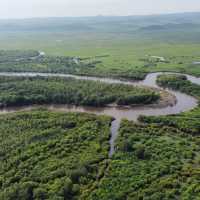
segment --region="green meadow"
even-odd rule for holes
[[[91,73],[94,75],[103,74],[104,76],[116,73],[125,73],[125,74],[137,72],[171,71],[184,72],[200,76],[200,64],[194,65],[191,63],[200,61],[200,24],[198,20],[199,13],[190,13],[192,14],[153,16],[137,18],[133,16],[127,17],[104,17],[82,18],[61,18],[33,19],[0,22],[0,39],[1,49],[8,50],[18,49],[23,50],[37,50],[44,51],[46,54],[56,56],[72,56],[84,58],[88,58],[88,61],[97,61],[99,62]],[[150,57],[152,56],[164,57],[165,62],[161,62],[157,59]]]

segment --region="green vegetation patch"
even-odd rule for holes
[[[94,106],[103,106],[112,103],[116,103],[119,105],[146,104],[148,104],[157,101],[159,98],[159,94],[150,89],[136,87],[120,84],[110,84],[94,81],[78,80],[71,78],[48,78],[36,77],[32,78],[8,77],[0,77],[0,102],[2,107],[7,106],[14,106],[36,104],[66,104]]]
[[[3,63],[8,63],[22,61],[35,58],[35,57],[39,56],[39,52],[35,51],[30,51],[32,50],[26,51],[12,50],[8,51],[0,50],[0,61],[1,65]]]
[[[88,64],[87,66],[82,63],[76,63],[76,62],[73,57],[51,56],[41,55],[41,53],[36,51],[21,51],[17,50],[15,51],[0,51],[0,72],[42,72],[63,73],[73,73],[77,72],[82,68],[86,68],[90,66]]]
[[[106,200],[110,199],[115,200],[135,200],[146,199],[150,200],[171,199],[199,199],[200,193],[199,175],[200,171],[200,137],[193,137],[184,133],[177,129],[163,126],[163,127],[152,125],[138,125],[125,120],[121,125],[119,137],[116,146],[116,152],[113,157],[105,176],[100,183],[98,189],[94,190],[89,196],[88,199],[97,200],[101,199]]]
[[[197,108],[189,112],[186,112],[178,115],[160,116],[159,117],[153,116],[149,117],[145,116],[141,116],[139,119],[141,122],[146,123],[156,124],[160,126],[160,127],[167,126],[177,128],[189,134],[195,135],[199,135],[200,133],[200,107]]]
[[[88,196],[88,199],[95,200],[101,199],[124,200],[133,200],[149,199],[147,200],[173,199],[198,200],[200,195],[200,181],[199,177],[200,169],[200,108],[198,107],[194,110],[177,115],[153,117],[140,116],[140,121],[146,124],[137,124],[124,120],[121,125],[118,138],[116,144],[116,151],[106,172],[104,177],[99,184],[99,187]],[[158,81],[159,85],[176,89],[199,98],[200,85],[192,84],[185,76],[175,75],[168,75],[166,76],[159,76]]]
[[[189,112],[182,113],[178,115],[162,116],[157,117],[153,116],[149,117],[145,116],[141,116],[139,120],[142,122],[147,123],[151,123],[156,124],[162,127],[163,126],[168,126],[177,128],[189,134],[195,135],[199,135],[200,131],[200,106],[197,107],[197,108]],[[157,79],[158,84],[162,86],[163,87],[168,87],[174,89],[179,90],[190,95],[194,96],[199,99],[200,99],[200,86],[196,84],[194,84],[189,81],[188,81],[186,77],[181,75],[162,75]]]
[[[19,50],[0,51],[0,72],[38,72],[63,73],[104,77],[109,77],[136,80],[141,80],[145,78],[146,74],[150,72],[167,71],[186,73],[200,76],[200,68],[198,62],[200,60],[199,49],[199,45],[187,44],[178,44],[158,43],[150,40],[143,40],[142,37],[138,38],[131,37],[127,35],[114,36],[106,35],[91,35],[89,42],[82,35],[78,35],[78,38],[73,38],[73,36],[69,35],[62,39],[63,43],[56,43],[56,39],[55,36],[46,34],[44,35],[40,35],[36,38],[27,46]],[[23,50],[28,48],[41,49],[45,50],[45,54],[31,50]],[[23,46],[25,39],[22,40],[17,37],[17,41]],[[26,44],[30,43],[30,38],[34,38],[35,36],[29,36],[29,40]],[[95,49],[94,46],[98,46]],[[105,36],[106,40],[103,39]],[[0,39],[3,42],[1,38]]]
[[[160,75],[157,80],[158,85],[165,87],[167,87],[173,89],[178,90],[180,91],[196,97],[200,99],[200,86],[196,84],[191,83],[188,79],[187,81],[187,77],[183,75]]]
[[[22,51],[18,50],[14,51],[0,51],[0,72],[35,72],[58,73],[72,74],[85,75],[103,77],[107,77],[124,78],[129,79],[140,80],[145,78],[146,73],[137,70],[131,71],[126,69],[110,71],[96,68],[97,65],[102,63],[101,59],[105,57],[86,58],[82,58],[70,56],[56,56],[44,55],[39,52],[35,51]]]
[[[70,199],[81,199],[81,195],[88,192],[102,174],[107,163],[103,161],[108,158],[110,126],[111,118],[103,116],[97,117],[93,115],[76,113],[53,113],[42,109],[41,111],[37,110],[30,112],[23,112],[1,116],[0,117],[0,199],[4,200],[47,199],[57,200]]]

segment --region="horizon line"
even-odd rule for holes
[[[163,13],[141,14],[120,15],[102,15],[104,14],[93,15],[83,16],[85,15],[79,16],[39,16],[31,17],[27,17],[5,18],[0,18],[0,20],[26,20],[39,19],[56,18],[86,18],[105,17],[140,17],[161,16],[165,15],[182,14],[190,14],[194,13],[195,14],[200,13],[200,11],[186,11],[180,12],[176,11],[178,12],[169,12]]]

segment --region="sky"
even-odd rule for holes
[[[85,16],[108,15],[118,15],[122,16],[131,15],[137,15],[160,14],[168,13],[185,12],[200,11],[200,0],[0,0],[0,18],[15,18],[50,17],[77,16]]]

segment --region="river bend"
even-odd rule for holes
[[[198,101],[193,97],[183,93],[169,89],[165,89],[160,87],[156,84],[156,80],[159,75],[164,74],[178,74],[176,73],[164,72],[152,73],[148,74],[144,80],[140,81],[133,81],[135,82],[130,81],[120,80],[108,78],[103,78],[84,76],[80,76],[68,74],[51,73],[47,73],[17,72],[11,73],[13,72],[1,72],[0,76],[21,77],[35,77],[39,76],[44,77],[69,77],[81,80],[87,80],[98,81],[113,84],[117,84],[117,83],[135,86],[144,86],[167,90],[170,93],[176,97],[176,103],[172,105],[169,105],[165,107],[161,107],[149,106],[148,105],[131,107],[117,106],[108,106],[99,108],[82,106],[57,105],[44,105],[50,110],[68,112],[80,112],[91,113],[99,115],[105,115],[112,116],[114,119],[111,124],[111,128],[110,149],[109,156],[112,156],[114,152],[114,144],[117,137],[119,126],[120,128],[120,123],[122,119],[126,119],[130,120],[137,121],[137,119],[140,115],[151,116],[159,116],[164,115],[177,114],[183,112],[188,111],[194,108],[198,105]],[[39,106],[26,106],[24,107],[5,108],[0,110],[0,114],[19,111],[22,110],[30,110]],[[186,78],[193,83],[200,85],[200,78],[185,74]]]

